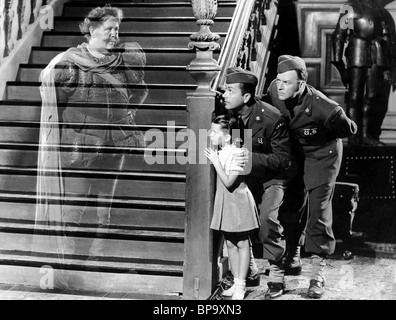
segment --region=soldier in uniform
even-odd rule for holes
[[[245,181],[252,192],[260,212],[260,219],[261,225],[259,233],[259,237],[263,245],[263,258],[269,260],[270,266],[268,289],[265,295],[265,299],[272,299],[280,296],[284,291],[284,272],[281,267],[283,256],[285,252],[285,241],[283,233],[283,228],[278,221],[278,213],[284,197],[284,191],[293,171],[288,127],[280,112],[272,106],[255,98],[255,91],[257,83],[257,77],[252,73],[240,68],[228,68],[226,78],[226,89],[223,96],[226,109],[231,111],[238,120],[240,129],[244,129],[245,135],[245,146],[249,144],[245,134],[251,133],[252,152],[249,156],[253,168]]]
[[[319,298],[323,295],[324,278],[323,274],[326,257],[334,252],[335,246],[335,240],[332,229],[332,200],[336,179],[341,166],[343,146],[340,138],[347,137],[357,132],[357,125],[347,117],[343,109],[334,101],[329,99],[319,91],[306,83],[308,74],[307,74],[305,62],[299,57],[287,55],[283,55],[278,58],[277,77],[270,85],[267,94],[262,99],[272,104],[286,117],[290,130],[294,158],[299,168],[299,173],[296,177],[302,177],[306,192],[300,200],[302,204],[307,196],[308,215],[305,230],[305,252],[312,255],[312,267],[308,297],[313,298]],[[299,181],[292,181],[298,185]],[[295,198],[298,194],[291,194]]]
[[[351,0],[346,4],[345,8],[349,13],[341,14],[336,27],[332,35],[333,51],[332,64],[336,66],[347,89],[345,97],[348,116],[357,123],[359,130],[359,135],[353,136],[348,139],[349,145],[357,145],[380,146],[385,145],[379,140],[382,123],[387,111],[391,84],[394,92],[396,85],[396,70],[395,25],[392,17],[380,0]],[[348,43],[345,53],[346,66],[343,60],[345,43]]]

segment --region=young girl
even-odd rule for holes
[[[217,152],[210,148],[206,148],[204,154],[210,160],[217,172],[217,187],[216,191],[213,216],[210,228],[215,230],[219,230],[223,232],[226,242],[231,266],[231,270],[234,276],[234,285],[223,292],[223,296],[231,296],[233,300],[243,300],[245,295],[246,287],[246,279],[249,267],[250,259],[250,245],[249,232],[259,227],[258,213],[253,196],[243,180],[243,175],[239,175],[244,169],[232,164],[233,155],[239,151],[235,144],[232,144],[231,131],[236,123],[236,119],[226,115],[217,116],[212,122],[210,136],[211,141],[214,146],[220,146],[221,150]]]

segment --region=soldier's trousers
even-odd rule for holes
[[[260,240],[263,245],[263,258],[273,261],[279,261],[283,256],[285,252],[286,244],[283,232],[283,228],[279,221],[279,209],[283,202],[286,187],[282,185],[272,185],[265,189],[260,206],[260,225],[259,236]]]
[[[305,252],[322,256],[326,256],[334,253],[335,247],[335,240],[332,228],[332,220],[333,216],[332,211],[332,201],[335,185],[335,181],[317,187],[307,191],[308,193],[308,216],[304,236],[305,234]]]
[[[308,192],[306,191],[302,175],[299,175],[289,183],[285,192],[285,199],[280,209],[279,220],[284,229],[284,233],[286,241],[286,251],[290,250],[293,254],[295,251],[297,246],[302,246],[304,243],[304,231],[306,224],[308,205]]]

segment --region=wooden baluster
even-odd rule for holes
[[[249,60],[250,61],[256,61],[257,57],[257,51],[256,47],[257,39],[257,31],[259,28],[259,21],[258,23],[259,15],[259,10],[260,2],[256,2],[256,4],[254,12],[252,18],[251,30],[250,34],[252,42],[251,43],[250,51]],[[249,66],[250,66],[250,62],[249,61]]]
[[[4,57],[6,57],[9,55],[10,51],[13,48],[10,48],[11,42],[10,44],[12,29],[12,24],[13,12],[12,10],[13,0],[6,0],[5,9],[5,22],[4,26],[5,38],[5,42]]]
[[[22,38],[24,31],[24,13],[25,11],[24,0],[18,0],[16,11],[17,17],[18,28],[16,40],[18,40]]]
[[[254,30],[255,28],[254,24],[255,20],[255,11],[253,11],[252,15],[251,15],[248,29],[247,38],[247,53],[248,51],[247,57],[246,70],[251,70],[250,63],[252,60],[252,55],[255,45],[255,34]]]
[[[1,1],[0,4],[0,64],[5,54],[6,36],[7,32],[6,25],[6,3],[5,1]]]
[[[35,20],[37,16],[36,12],[36,8],[37,0],[30,0],[31,11],[29,20],[29,24],[32,24]]]
[[[265,3],[261,2],[258,7],[256,18],[256,24],[257,22],[256,29],[256,35],[255,35],[257,43],[258,42],[262,42],[262,33],[261,28],[264,24],[262,23],[265,22],[264,4]],[[264,17],[264,22],[263,19],[263,15]]]

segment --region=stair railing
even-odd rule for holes
[[[64,3],[71,0],[1,0],[0,3],[0,99],[3,99],[7,81],[15,81],[17,74],[19,65],[28,61],[31,47],[39,45],[43,31],[52,29],[55,16],[59,15]]]
[[[215,90],[224,86],[225,80],[225,73],[227,68],[237,66],[247,70],[253,71],[257,76],[259,80],[256,90],[256,94],[261,94],[265,84],[268,62],[271,51],[272,40],[274,39],[278,17],[277,12],[278,0],[245,0],[239,1],[237,6],[219,58],[220,72],[213,82],[212,87]]]
[[[0,10],[0,62],[9,55],[16,45],[17,41],[21,39],[25,34],[29,25],[35,22],[39,15],[40,7],[46,4],[47,0],[19,0],[15,1],[9,0],[0,1],[1,5]]]
[[[269,52],[268,48],[273,32],[268,23],[269,19],[273,25],[276,19],[276,0],[237,0],[237,4],[227,36],[219,58],[219,62],[213,59],[213,51],[219,50],[220,46],[217,42],[220,38],[217,34],[211,33],[210,28],[217,13],[218,0],[191,0],[194,15],[200,28],[199,32],[190,36],[191,41],[187,46],[196,52],[196,58],[186,67],[197,83],[197,89],[187,94],[188,127],[189,131],[188,142],[188,161],[186,177],[186,212],[185,235],[185,255],[183,277],[183,295],[185,299],[208,299],[222,275],[218,262],[219,243],[213,240],[213,233],[210,229],[214,197],[215,175],[213,169],[203,155],[204,149],[208,144],[208,131],[216,104],[218,93],[217,89],[225,83],[225,72],[228,67],[239,66],[245,69],[254,71],[259,79],[258,90],[264,86]]]
[[[219,87],[223,87],[225,80],[225,75],[227,68],[235,66],[238,58],[241,54],[241,50],[245,41],[243,40],[246,38],[248,27],[253,9],[257,1],[255,0],[246,0],[242,1],[238,1],[224,44],[220,54],[218,63],[219,63],[221,70],[211,86],[215,90]]]

